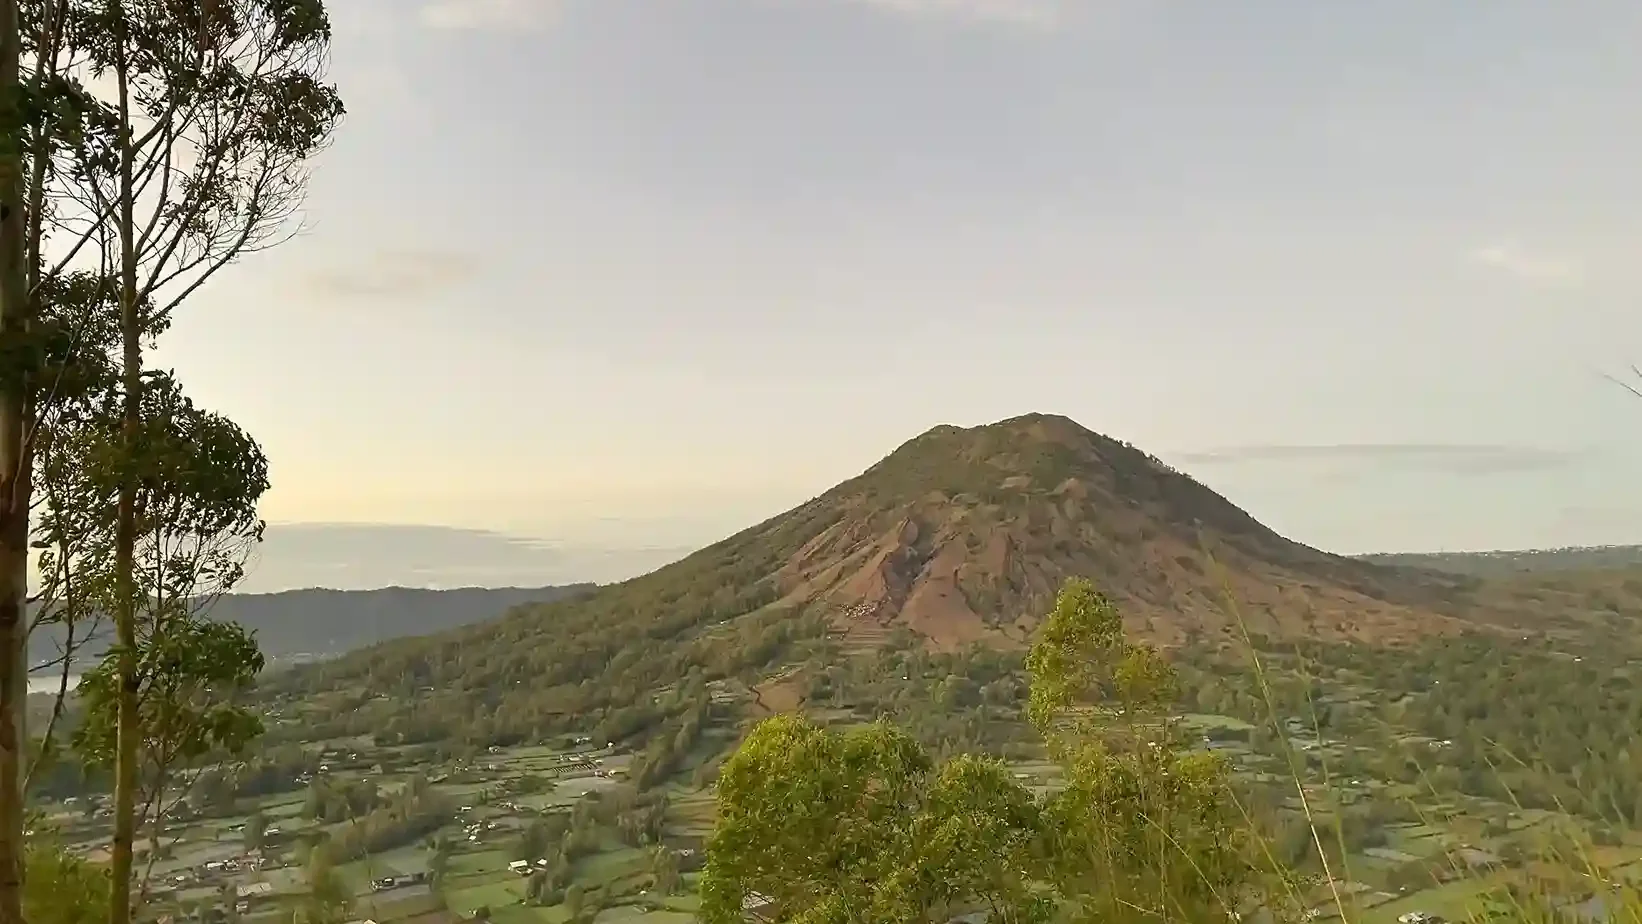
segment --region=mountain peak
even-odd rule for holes
[[[1510,595],[1478,596],[1478,582],[1335,556],[1283,538],[1213,491],[1140,450],[1057,415],[1028,414],[980,427],[937,426],[905,444],[866,471],[797,507],[651,573],[566,602],[519,609],[500,621],[356,655],[323,667],[325,683],[337,688],[365,677],[417,677],[416,684],[464,691],[475,721],[529,729],[547,712],[588,714],[634,703],[691,672],[730,677],[784,664],[798,640],[826,631],[848,650],[871,648],[908,629],[932,648],[1024,646],[1066,578],[1087,578],[1116,603],[1134,633],[1163,644],[1243,631],[1286,636],[1351,637],[1383,644],[1542,617],[1532,596],[1513,610]],[[525,712],[499,719],[492,691],[525,682],[552,690]]]
[[[784,552],[769,579],[784,605],[826,612],[848,636],[867,642],[903,624],[941,648],[976,642],[1013,645],[1024,641],[1060,583],[1068,577],[1091,577],[1147,630],[1174,638],[1240,618],[1226,601],[1228,590],[1252,607],[1247,616],[1262,629],[1304,620],[1312,632],[1350,634],[1423,624],[1418,632],[1441,627],[1443,620],[1409,610],[1430,598],[1428,588],[1386,569],[1322,552],[1280,537],[1217,493],[1130,444],[1097,433],[1064,416],[1032,413],[977,427],[938,426],[924,432],[863,473],[798,509],[731,540],[749,544],[803,536]]]

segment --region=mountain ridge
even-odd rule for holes
[[[857,477],[660,569],[573,599],[516,607],[501,618],[418,638],[399,639],[269,677],[263,692],[273,698],[332,696],[324,711],[338,716],[327,734],[383,733],[389,741],[443,735],[492,741],[521,741],[588,725],[617,740],[650,728],[706,681],[733,680],[752,688],[859,651],[916,641],[937,651],[984,647],[1019,650],[1067,577],[1087,578],[1116,603],[1133,635],[1166,645],[1205,639],[1229,650],[1244,634],[1397,645],[1472,632],[1586,631],[1590,621],[1625,630],[1642,605],[1625,572],[1587,588],[1520,579],[1504,582],[1332,555],[1282,537],[1217,493],[1137,448],[1053,415],[1024,415],[977,428],[936,427],[908,441]]]
[[[1452,552],[1386,552],[1355,555],[1351,557],[1372,562],[1478,576],[1492,576],[1560,571],[1591,571],[1621,569],[1642,566],[1642,546],[1629,543],[1528,549],[1507,549]]]
[[[211,602],[205,612],[212,619],[234,622],[254,631],[263,652],[270,661],[284,661],[302,657],[327,657],[401,637],[430,634],[501,616],[519,605],[549,602],[594,591],[596,584],[576,584],[555,586],[490,588],[474,587],[436,589],[395,586],[365,590],[306,588],[254,594],[227,594]],[[44,625],[29,634],[29,663],[38,664],[58,658],[64,636],[59,626]],[[89,666],[107,646],[110,630],[106,619],[92,639],[92,647],[76,658]]]
[[[1398,609],[1428,605],[1465,579],[1379,565],[1327,553],[1280,536],[1214,491],[1136,447],[1092,431],[1061,415],[1027,414],[973,429],[941,424],[908,441],[867,471],[752,531],[769,530],[771,524],[818,515],[836,520],[816,531],[773,576],[786,606],[833,606],[873,620],[903,623],[942,648],[982,641],[1020,643],[1060,582],[1070,576],[1092,577],[1109,590],[1143,626],[1165,614],[1215,612],[1206,578],[1212,559],[1232,574],[1260,570],[1261,584],[1332,589],[1321,623],[1324,630],[1353,631],[1328,613],[1350,607],[1382,628],[1400,620],[1429,629],[1446,617],[1398,613]],[[975,604],[1007,610],[1007,619],[988,621]],[[989,595],[983,585],[1002,580],[1003,592]],[[1141,563],[1129,552],[1149,546],[1147,560]],[[1254,592],[1258,604],[1275,603]]]

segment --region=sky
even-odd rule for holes
[[[275,525],[248,586],[504,583],[625,577],[806,500],[936,424],[976,425],[1032,411],[1061,413],[1173,462],[1290,537],[1333,551],[1476,549],[1642,542],[1642,402],[1612,381],[1642,359],[1642,65],[1642,5],[1629,0],[1329,3],[1275,0],[329,0],[335,27],[332,72],[350,111],[334,145],[315,164],[303,237],[227,269],[180,311],[161,353],[201,403],[231,415],[265,445],[275,480],[263,510]]]

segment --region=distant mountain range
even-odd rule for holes
[[[468,588],[440,590],[393,587],[371,590],[306,589],[262,594],[236,594],[223,597],[209,610],[212,618],[236,622],[255,631],[265,656],[274,662],[292,662],[332,656],[394,638],[427,634],[497,618],[518,605],[552,602],[594,590],[595,584],[579,584],[536,588]],[[37,664],[57,657],[63,634],[48,627],[30,638],[30,660]],[[106,624],[93,646],[100,652],[108,635]]]
[[[1479,552],[1389,553],[1362,555],[1357,558],[1379,564],[1417,568],[1484,577],[1554,571],[1578,571],[1628,568],[1642,566],[1642,545],[1612,545],[1538,550],[1489,551]]]

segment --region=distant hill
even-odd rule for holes
[[[289,661],[332,656],[399,637],[424,635],[497,618],[515,606],[551,602],[593,591],[594,584],[536,588],[469,588],[438,590],[397,587],[369,590],[306,589],[263,594],[230,594],[217,601],[209,612],[212,618],[238,623],[256,631],[263,652],[270,660]],[[32,664],[56,657],[62,637],[59,632],[39,631],[29,640]]]
[[[1384,645],[1477,629],[1539,631],[1627,620],[1642,612],[1642,583],[1514,580],[1503,582],[1329,554],[1282,537],[1210,489],[1134,447],[1091,431],[1062,416],[1028,415],[977,428],[937,427],[905,444],[866,472],[795,508],[663,568],[575,599],[515,608],[506,617],[422,638],[394,641],[290,672],[266,686],[271,696],[341,695],[321,712],[346,712],[334,733],[364,733],[391,714],[396,735],[487,735],[496,740],[517,740],[595,721],[615,736],[649,726],[667,689],[733,676],[752,684],[796,676],[791,669],[904,639],[946,651],[975,644],[1007,650],[1024,647],[1064,578],[1087,576],[1119,604],[1135,632],[1164,643],[1196,637],[1236,639],[1241,628],[1278,637],[1350,638]]]
[[[328,717],[325,734],[381,734],[395,740],[522,740],[594,726],[615,741],[657,726],[713,680],[734,678],[752,687],[764,703],[801,699],[808,668],[830,663],[852,651],[908,642],[946,651],[973,645],[1015,650],[1025,645],[1065,577],[1087,576],[1120,605],[1133,631],[1165,644],[1200,637],[1235,642],[1242,627],[1268,636],[1342,638],[1392,645],[1472,630],[1528,632],[1632,632],[1642,609],[1642,569],[1486,578],[1328,554],[1277,535],[1223,497],[1146,453],[1057,416],[1029,415],[978,428],[938,427],[906,443],[870,469],[808,502],[649,574],[561,602],[515,607],[505,617],[419,638],[395,640],[269,678],[265,695],[321,703],[311,714]]]
[[[938,427],[909,442],[874,467],[803,507],[729,541],[781,546],[800,538],[769,576],[787,605],[830,609],[845,636],[864,640],[901,624],[944,649],[970,643],[1023,644],[1066,577],[1089,577],[1122,606],[1136,628],[1164,642],[1195,632],[1223,630],[1240,621],[1253,629],[1394,639],[1460,628],[1428,608],[1469,584],[1461,578],[1340,557],[1285,539],[1204,485],[1140,450],[1055,415],[1030,415],[979,428]]]
[[[1642,567],[1642,545],[1612,545],[1538,550],[1504,551],[1413,553],[1385,553],[1356,556],[1362,560],[1385,565],[1419,568],[1468,575],[1489,577],[1529,573],[1601,570]]]

